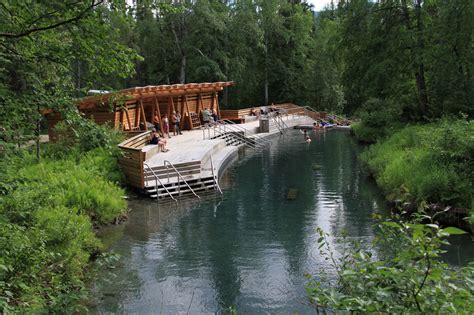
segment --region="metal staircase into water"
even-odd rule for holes
[[[280,114],[277,114],[273,115],[269,115],[270,120],[273,125],[279,130],[280,134],[284,134],[289,127],[288,126],[283,120],[282,116]]]
[[[143,163],[144,167],[144,173],[145,191],[149,196],[158,200],[170,198],[176,202],[184,196],[192,196],[199,200],[201,192],[214,190],[222,194],[222,191],[218,182],[218,174],[214,167],[214,162],[211,154],[209,157],[210,168],[202,168],[200,161],[174,164],[167,160],[164,161],[163,165],[151,167],[146,163]]]
[[[224,139],[227,145],[232,145],[236,146],[243,145],[251,148],[256,149],[263,147],[271,143],[269,140],[255,134],[251,134],[249,130],[229,120],[220,120],[216,124],[202,128],[203,134],[203,139]]]

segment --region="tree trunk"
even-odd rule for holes
[[[412,43],[410,46],[412,63],[415,73],[416,85],[420,115],[425,116],[428,105],[428,96],[425,77],[424,62],[423,53],[424,55],[424,26],[421,14],[421,11],[423,0],[415,0],[416,34],[415,39],[412,39]],[[408,31],[413,32],[413,30],[406,0],[401,0],[402,12]]]
[[[179,79],[181,84],[184,84],[186,81],[186,65],[187,59],[185,54],[182,54],[181,58],[180,75],[180,79]]]
[[[424,0],[416,0],[415,7],[415,14],[417,22],[417,67],[416,78],[419,101],[420,111],[422,115],[426,115],[426,111],[428,106],[428,96],[425,77],[424,64],[424,56],[423,56],[425,48],[424,41],[424,26],[421,14],[421,7]]]

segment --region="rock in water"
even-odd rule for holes
[[[294,188],[290,188],[287,195],[287,199],[290,200],[295,200],[297,196],[298,190],[299,189]]]

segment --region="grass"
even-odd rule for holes
[[[123,197],[126,192],[118,185],[122,178],[117,163],[117,150],[97,147],[86,151],[75,146],[66,148],[60,144],[46,146],[43,151],[43,159],[38,163],[33,155],[23,151],[0,161],[0,242],[0,309],[7,313],[45,313],[82,312],[80,301],[87,295],[84,284],[85,270],[91,258],[101,251],[102,245],[95,235],[93,227],[109,223],[126,212],[127,204]]]
[[[407,201],[420,202],[424,201],[459,207],[474,209],[474,124],[463,120],[454,120],[445,119],[435,123],[405,127],[391,136],[371,146],[361,157],[389,199],[399,199]]]

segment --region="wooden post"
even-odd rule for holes
[[[202,103],[202,96],[200,92],[198,95],[196,110],[196,112],[200,117],[200,111],[203,104],[202,105],[203,101]]]
[[[212,96],[210,108],[212,114],[212,112],[213,108],[214,110],[215,102],[215,98],[214,93],[211,94]]]
[[[182,130],[184,125],[184,110],[186,99],[186,94],[183,94],[182,98],[182,102],[180,112],[181,116],[180,125],[180,130]],[[189,117],[189,114],[188,115]]]
[[[128,111],[128,107],[127,104],[123,105],[125,106],[125,111],[126,109],[125,114],[127,119],[128,125],[128,130],[131,131],[131,122]]]
[[[149,130],[147,128],[147,124],[146,117],[144,109],[143,101],[144,100],[140,99],[140,109],[142,117],[144,124],[144,129],[145,131]]]
[[[214,97],[213,101],[213,105],[216,107],[216,111],[219,118],[221,118],[220,113],[220,108],[218,100],[218,94],[216,91]]]
[[[173,105],[171,104],[173,104],[173,100],[172,96],[169,96],[168,101],[168,107],[167,111],[166,115],[167,113],[168,120],[170,120],[170,115],[171,109]]]
[[[176,111],[176,108],[174,102],[173,96],[170,96],[171,106],[170,110],[168,114],[171,115],[172,111]]]
[[[124,119],[123,111],[124,110],[120,109],[120,122],[122,131],[124,131],[124,123],[123,119]]]
[[[191,131],[193,129],[193,125],[190,113],[188,104],[187,99],[187,95],[184,95],[185,104],[186,108],[187,116],[185,117],[187,117],[190,128]]]
[[[158,98],[157,96],[155,99],[156,112],[157,111],[156,113],[158,116],[160,120],[161,123],[161,115],[159,103]]]
[[[139,151],[139,157],[140,175],[140,184],[142,189],[144,189],[144,170],[143,161],[144,163],[146,153],[144,152]]]
[[[135,129],[140,126],[139,125],[141,116],[140,110],[141,106],[140,107],[141,102],[141,98],[140,100],[140,103],[137,102],[135,109],[135,116],[134,127]]]

